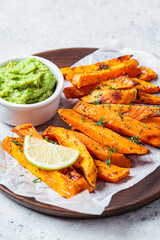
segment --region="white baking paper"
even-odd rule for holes
[[[82,213],[99,215],[103,212],[105,207],[109,204],[112,197],[115,193],[132,186],[144,178],[156,169],[160,164],[160,154],[159,149],[147,146],[150,149],[151,153],[144,156],[131,156],[133,163],[133,167],[130,171],[130,176],[129,176],[117,183],[106,183],[98,182],[95,193],[90,194],[87,190],[67,200],[51,189],[44,183],[33,183],[33,181],[36,177],[17,163],[17,161],[8,154],[1,148],[0,149],[0,170],[0,184],[2,184],[15,193],[21,195],[28,197],[34,197],[37,201],[61,207]],[[98,50],[84,58],[75,64],[76,66],[81,65],[89,64],[117,57],[126,54],[133,54],[135,58],[139,61],[140,65],[152,68],[160,77],[160,59],[158,59],[154,56],[150,54],[137,50],[133,50],[128,48],[124,48],[119,42],[114,41],[109,43],[106,47]],[[57,114],[53,119],[37,128],[38,132],[43,132],[49,125],[67,127],[69,126],[63,122]],[[0,144],[6,136],[15,136],[11,131],[12,127],[0,122]],[[78,100],[66,100],[62,93],[60,108],[71,108]],[[152,81],[152,82],[159,86],[159,79]],[[65,85],[68,86],[70,83],[66,81]]]

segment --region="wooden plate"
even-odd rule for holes
[[[36,211],[51,215],[72,218],[97,218],[111,216],[120,214],[135,210],[155,200],[160,197],[160,166],[156,170],[134,186],[122,191],[121,191],[114,195],[108,207],[107,206],[101,216],[84,214],[79,213],[68,210],[54,206],[38,202],[34,199],[21,196],[15,194],[0,184],[0,191],[2,192],[11,199],[19,204]],[[60,67],[70,66],[71,65],[83,57],[91,53],[97,49],[95,48],[72,48],[70,49],[64,49],[56,50],[35,54],[36,56],[40,56],[48,59],[56,64]]]

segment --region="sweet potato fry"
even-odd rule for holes
[[[125,168],[123,168],[110,164],[110,166],[109,166],[104,162],[98,160],[94,160],[97,168],[98,170],[98,178],[106,180],[106,181],[114,183],[119,181],[128,175],[129,175],[130,172],[129,169]]]
[[[90,94],[81,98],[82,101],[95,104],[107,104],[111,103],[124,104],[128,104],[136,100],[137,96],[137,91],[134,87],[133,89],[123,90],[116,90],[118,91],[112,90],[95,90]]]
[[[138,67],[138,63],[135,59],[131,59],[117,65],[113,66],[112,66],[108,69],[103,69],[103,70],[92,73],[76,74],[73,77],[71,81],[72,84],[78,88],[89,85],[102,82],[107,80],[110,79],[114,79],[120,76],[128,75],[131,77],[135,77],[138,73],[139,71],[137,67]]]
[[[141,80],[137,78],[132,78],[132,79],[135,83],[135,88],[139,90],[139,92],[150,93],[158,93],[159,91],[159,87],[152,84],[148,82]]]
[[[93,91],[93,90],[98,89],[104,90],[109,89],[121,90],[122,89],[129,89],[134,87],[140,91],[141,92],[151,93],[155,93],[159,92],[159,87],[145,81],[141,80],[137,78],[131,78],[124,76],[111,80],[106,81],[99,84],[95,84],[83,87],[79,89],[74,86],[68,87],[64,89],[64,92],[65,96],[67,99],[72,98],[80,98],[87,95]]]
[[[153,80],[153,79],[157,77],[157,75],[153,70],[146,67],[140,67],[140,69],[139,67],[140,73],[137,77],[142,80],[147,81]]]
[[[124,167],[131,168],[132,166],[131,160],[126,158],[123,154],[110,152],[107,147],[104,147],[100,144],[84,134],[80,133],[81,132],[72,131],[77,138],[84,144],[91,155],[93,157],[103,161],[110,159],[112,164],[116,165],[120,167]],[[47,136],[49,140],[55,140],[54,128],[51,126],[44,131],[42,135],[45,138]]]
[[[62,196],[66,198],[69,198],[86,189],[92,190],[91,188],[82,176],[75,171],[72,167],[70,168],[59,171],[49,171],[41,170],[31,164],[26,158],[23,151],[23,142],[18,138],[6,137],[2,143],[2,148],[15,158],[23,167],[27,169],[38,178],[39,178],[54,190],[60,194]],[[21,145],[15,145],[14,143],[15,139]]]
[[[73,86],[64,88],[63,93],[64,91],[64,94],[67,99],[74,98],[80,98],[84,96],[89,94],[90,91],[95,89],[97,85],[98,84],[93,84],[95,85],[91,85],[83,87],[80,89],[76,88],[78,87]]]
[[[23,124],[25,125],[20,125],[12,129],[12,132],[16,133],[17,135],[23,139],[25,136],[26,135],[35,137],[40,139],[44,139],[42,137],[37,131],[32,124]]]
[[[66,122],[82,132],[93,139],[101,144],[106,147],[109,147],[113,152],[115,151],[120,153],[129,154],[135,153],[140,154],[145,154],[150,151],[146,148],[137,144],[136,144],[107,128],[105,128],[96,124],[92,121],[86,117],[83,121],[83,116],[70,109],[59,109],[58,112],[61,118]]]
[[[87,150],[84,144],[76,137],[72,131],[63,128],[55,127],[57,128],[52,127],[52,133],[57,139],[60,145],[62,145],[79,151],[80,153],[79,157],[77,161],[74,166],[81,169],[89,183],[94,187],[96,186],[97,170],[95,165],[93,159]],[[44,136],[44,135],[45,134],[41,135]]]
[[[64,91],[65,97],[68,98],[80,98],[89,94],[94,90],[97,89],[105,90],[109,89],[110,90],[114,90],[129,89],[134,87],[139,84],[130,78],[123,76],[118,78],[106,81],[99,84],[96,84],[83,87],[79,89],[74,86],[65,88]]]
[[[128,104],[130,105],[116,104],[105,104],[103,105],[104,109],[104,112],[107,109],[109,109],[116,112],[121,113],[123,113],[123,115],[126,115],[138,120],[144,119],[150,116],[160,116],[159,109],[158,107],[154,107],[138,105],[134,105]]]
[[[160,105],[160,97],[155,95],[144,93],[139,92],[137,96],[137,99],[133,102],[138,103],[147,104],[156,105]]]
[[[131,55],[124,55],[126,56],[121,56],[117,58],[109,60],[103,62],[99,62],[94,64],[82,66],[74,67],[70,67],[62,68],[60,69],[64,77],[68,76],[67,77],[68,80],[72,80],[74,74],[89,73],[97,71],[107,67],[112,67],[110,66],[116,65],[130,59],[133,56]]]
[[[158,147],[160,147],[160,130],[159,130],[153,126],[149,125],[146,125],[146,124],[139,121],[128,116],[124,116],[122,112],[118,113],[107,108],[106,107],[105,111],[103,105],[97,105],[89,104],[84,102],[80,102],[72,109],[81,115],[93,120],[95,122],[111,129],[116,132],[120,133],[120,134],[129,136],[134,137],[133,141],[134,140],[137,142],[141,141],[148,144]]]

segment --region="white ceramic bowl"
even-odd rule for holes
[[[0,120],[4,122],[13,126],[15,126],[28,123],[32,123],[34,126],[39,125],[51,119],[56,113],[59,106],[61,93],[63,90],[64,83],[64,79],[62,74],[59,68],[54,64],[48,60],[40,57],[32,56],[27,56],[23,56],[11,57],[0,61],[0,67],[6,64],[10,61],[13,60],[13,61],[29,59],[34,57],[35,58],[39,60],[47,66],[55,77],[56,77],[57,81],[56,89],[55,90],[53,94],[47,99],[41,102],[36,103],[32,104],[18,104],[9,102],[1,98],[0,99]]]

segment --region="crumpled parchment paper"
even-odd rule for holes
[[[33,183],[33,180],[37,178],[25,169],[13,158],[0,147],[0,184],[2,184],[15,193],[21,195],[28,197],[34,197],[37,201],[61,207],[82,213],[99,215],[103,212],[105,207],[109,204],[113,195],[122,190],[132,186],[144,178],[156,169],[160,164],[160,153],[159,149],[147,146],[150,149],[151,153],[143,156],[137,156],[135,155],[130,157],[133,161],[133,167],[130,171],[130,176],[129,176],[117,183],[108,183],[98,182],[96,192],[91,194],[87,190],[67,200],[54,191],[44,183]],[[126,54],[133,54],[141,66],[145,66],[151,68],[156,71],[157,74],[160,75],[160,59],[158,59],[153,55],[137,50],[133,50],[128,48],[124,48],[119,42],[115,41],[113,42],[109,42],[106,47],[98,50],[77,62],[74,66],[89,64],[117,57]],[[37,128],[38,132],[43,132],[49,125],[65,127],[69,126],[63,122],[57,114],[53,119]],[[1,122],[0,123],[0,144],[6,136],[16,136],[10,131],[12,127]],[[66,100],[62,93],[60,108],[72,108],[78,100]],[[153,84],[159,85],[159,79],[152,81]],[[70,83],[66,81],[64,85],[69,87]]]

